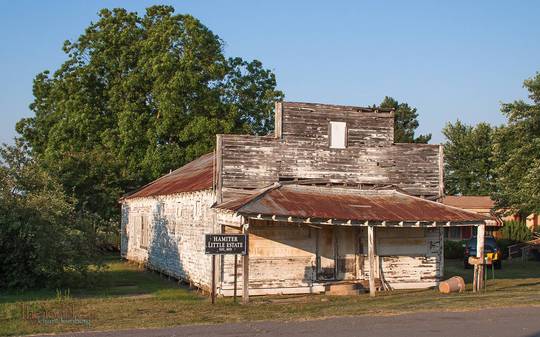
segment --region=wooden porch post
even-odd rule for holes
[[[248,242],[246,254],[242,256],[243,280],[243,287],[242,302],[246,305],[249,301],[249,229],[248,224],[244,224],[243,228],[243,232],[247,237],[247,242]]]
[[[485,227],[485,223],[481,223],[483,224],[478,225],[477,232],[477,251],[476,255],[483,263],[475,266],[475,277],[476,275],[475,283],[476,287],[475,287],[474,291],[479,291],[483,288],[484,282],[484,247]]]
[[[374,297],[376,293],[375,276],[375,268],[376,270],[375,262],[376,264],[375,257],[375,239],[374,226],[370,225],[368,227],[368,250],[369,268],[369,284],[370,296]]]

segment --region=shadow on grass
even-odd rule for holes
[[[534,279],[533,278],[532,282],[525,283],[513,284],[509,286],[503,286],[497,287],[497,289],[498,291],[514,289],[518,289],[526,287],[534,287],[540,285],[540,281],[534,281]]]
[[[165,301],[171,300],[192,302],[199,301],[205,301],[206,297],[201,296],[184,285],[153,272],[144,270],[135,265],[122,260],[117,256],[105,256],[107,268],[97,275],[95,286],[90,288],[48,289],[20,291],[0,292],[0,303],[9,303],[42,300],[53,300],[66,295],[73,298],[88,298],[125,297],[151,297]],[[540,262],[534,261],[522,262],[517,260],[510,263],[504,261],[502,270],[495,270],[495,278],[497,282],[494,286],[496,290],[510,290],[528,287],[534,287],[540,285]],[[462,260],[445,260],[445,278],[462,275],[467,283],[471,282],[473,273],[472,269],[464,269]],[[402,293],[409,295],[414,294],[421,295],[431,292],[424,290],[409,290]],[[403,291],[395,291],[379,296],[383,299],[387,295],[397,296]],[[520,278],[519,284],[504,282]],[[491,271],[489,271],[488,286],[491,279]]]
[[[14,302],[56,299],[60,296],[62,297],[81,298],[100,298],[122,296],[149,296],[164,300],[173,299],[178,300],[195,301],[203,298],[190,290],[186,285],[180,284],[175,280],[164,277],[157,273],[142,269],[135,265],[122,260],[118,257],[110,256],[106,256],[106,262],[107,268],[94,276],[96,280],[94,286],[89,288],[42,289],[36,290],[14,291],[0,292],[0,303],[10,303]]]

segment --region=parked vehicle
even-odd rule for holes
[[[502,269],[502,253],[496,242],[495,238],[491,236],[486,236],[484,242],[484,255],[490,257],[492,262],[495,269]],[[476,256],[477,252],[477,240],[476,236],[472,236],[465,245],[464,260],[464,268],[467,269],[472,267],[468,262],[469,256]]]

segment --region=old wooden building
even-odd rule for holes
[[[438,202],[443,197],[443,154],[440,145],[414,144],[397,144],[393,142],[394,120],[393,110],[305,103],[276,103],[274,134],[269,136],[217,135],[216,150],[149,184],[122,199],[122,257],[145,263],[150,267],[208,290],[212,277],[211,258],[204,254],[204,233],[245,233],[249,235],[249,252],[237,267],[241,286],[245,281],[249,295],[332,292],[345,289],[353,293],[362,288],[379,289],[422,288],[436,285],[443,275],[443,235],[445,227],[480,225],[492,217],[445,205]],[[222,256],[216,272],[218,293],[227,296],[232,295],[234,268],[232,256]]]

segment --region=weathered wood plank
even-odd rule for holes
[[[372,297],[376,295],[375,274],[376,267],[375,260],[375,228],[372,226],[368,226],[368,249],[369,271],[369,290]]]
[[[222,139],[223,143],[223,167],[222,174],[224,194],[223,198],[227,199],[225,189],[263,188],[283,178],[292,179],[331,179],[351,182],[394,185],[414,195],[439,197],[440,193],[440,180],[439,149],[438,145],[397,144],[386,146],[371,146],[351,147],[341,150],[329,149],[326,142],[320,146],[314,146],[302,140],[293,140],[277,141],[273,138],[248,136],[224,135]]]
[[[246,305],[249,301],[249,267],[250,263],[249,258],[249,251],[248,253],[242,256],[242,268],[243,266],[242,277],[243,282],[242,291],[242,302]],[[244,225],[243,230],[244,235],[250,236],[249,235],[249,229],[246,225],[245,227]]]

